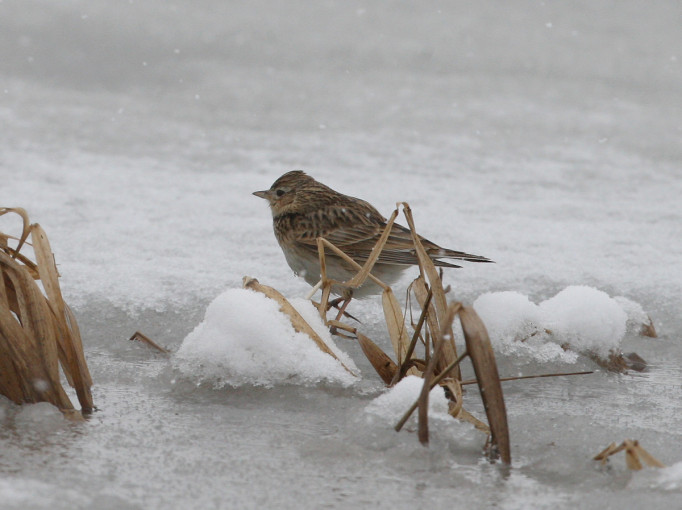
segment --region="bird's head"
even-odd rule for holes
[[[253,195],[267,200],[272,210],[273,217],[289,213],[302,213],[311,207],[316,207],[321,195],[319,192],[328,190],[334,192],[300,170],[294,170],[284,174],[276,180],[268,190],[259,191],[253,192]]]

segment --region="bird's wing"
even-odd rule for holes
[[[386,219],[368,203],[354,198],[353,202],[329,205],[321,208],[313,214],[297,217],[295,226],[296,240],[300,244],[313,247],[316,251],[317,237],[322,237],[349,254],[361,251],[370,252],[386,226]]]
[[[345,206],[336,204],[325,207],[312,216],[299,219],[301,223],[295,229],[298,233],[296,240],[300,246],[317,254],[317,237],[323,237],[355,260],[361,263],[369,257],[370,253],[382,235],[386,226],[386,219],[368,203],[358,200]],[[378,263],[402,265],[416,265],[418,261],[410,230],[398,224],[394,223],[385,245],[379,257]],[[491,262],[487,258],[452,250],[444,249],[432,242],[420,236],[421,241],[427,253],[437,266],[450,267],[462,267],[437,259],[446,258],[482,262]]]

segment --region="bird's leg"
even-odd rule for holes
[[[328,306],[331,308],[332,306],[338,309],[338,313],[335,320],[338,323],[343,316],[348,317],[358,322],[361,322],[356,318],[352,316],[352,315],[345,311],[352,298],[352,289],[347,289],[343,294],[343,296],[335,299],[329,302]],[[337,334],[337,330],[335,326],[332,326],[329,331],[333,334]]]
[[[341,298],[333,301],[343,302],[339,307],[337,302],[335,306],[338,310],[337,316],[335,320],[339,321],[342,316],[346,316],[358,322],[361,322],[356,318],[352,316],[352,315],[345,311],[352,298],[351,297],[347,298]]]

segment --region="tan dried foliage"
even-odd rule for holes
[[[0,232],[0,393],[19,404],[46,401],[58,407],[65,413],[73,415],[75,411],[60,382],[60,367],[68,382],[75,390],[83,413],[91,412],[94,408],[91,392],[92,380],[85,360],[80,332],[74,315],[62,297],[58,279],[59,275],[46,233],[39,224],[31,224],[26,211],[20,208],[0,208],[0,216],[16,213],[22,220],[21,234],[18,238]],[[20,251],[28,244],[32,245],[35,261]],[[11,248],[9,240],[16,240],[16,246]]]
[[[639,470],[643,469],[643,463],[650,467],[662,468],[666,466],[659,461],[640,445],[637,440],[626,439],[619,445],[613,442],[593,458],[593,460],[600,461],[602,465],[606,464],[611,456],[616,454],[621,451],[625,451],[626,461],[626,466],[631,470]]]
[[[425,380],[421,395],[396,426],[399,431],[412,413],[419,407],[419,439],[424,444],[428,444],[428,392],[437,385],[441,385],[451,402],[450,415],[469,422],[490,435],[491,455],[499,456],[504,463],[511,463],[508,428],[505,407],[493,352],[484,326],[472,308],[463,308],[459,302],[448,302],[440,274],[423,247],[417,234],[409,205],[402,202],[388,220],[386,229],[364,265],[359,264],[325,239],[317,239],[322,278],[316,289],[322,288],[322,297],[319,307],[320,314],[330,326],[355,334],[367,358],[385,383],[393,385],[407,375],[419,375]],[[370,272],[384,246],[392,225],[399,213],[400,205],[410,228],[419,264],[420,275],[412,284],[410,288],[421,308],[421,313],[412,335],[408,335],[408,326],[401,308],[391,288],[379,280]],[[395,356],[396,363],[373,342],[354,328],[346,326],[338,320],[327,321],[326,317],[332,286],[340,284],[354,289],[361,285],[369,278],[382,288],[382,303],[386,325]],[[472,357],[489,424],[485,424],[462,408],[461,375],[459,365],[467,357]],[[354,267],[359,272],[346,283],[326,278],[325,250],[330,250]],[[456,316],[460,318],[465,337],[477,344],[472,350],[467,343],[467,352],[458,357],[454,339],[453,323]],[[416,355],[418,343],[425,357],[421,359]]]

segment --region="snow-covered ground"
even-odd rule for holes
[[[0,0],[0,206],[21,206],[47,230],[62,276],[62,289],[81,322],[98,411],[86,424],[65,423],[48,405],[17,408],[0,399],[0,508],[411,508],[428,500],[436,508],[675,508],[682,492],[682,317],[679,312],[682,287],[682,4],[676,1],[482,2],[249,2],[133,0],[128,2]],[[304,296],[309,287],[291,274],[272,234],[269,209],[250,192],[268,187],[281,173],[298,167],[338,190],[367,200],[388,216],[398,200],[411,203],[419,232],[442,245],[490,257],[497,264],[473,265],[445,274],[455,296],[488,314],[502,375],[598,369],[586,356],[542,356],[512,344],[530,325],[555,330],[585,348],[616,345],[649,361],[647,373],[620,376],[599,370],[590,376],[505,382],[514,463],[509,473],[483,460],[481,433],[453,420],[435,420],[430,448],[423,448],[410,430],[394,433],[392,415],[412,394],[388,395],[356,344],[336,339],[337,347],[353,359],[361,374],[356,382],[289,365],[266,381],[249,378],[267,349],[252,349],[235,331],[248,331],[248,304],[235,290],[247,274],[295,299]],[[590,458],[613,441],[635,438],[670,469],[628,473],[620,456],[607,469],[598,469]],[[390,352],[379,301],[367,300],[350,305],[366,334]],[[652,317],[660,338],[641,338],[627,319],[641,309]],[[126,339],[137,329],[176,352],[170,360]],[[272,325],[254,324],[253,339],[269,342],[269,330],[291,340],[296,335]],[[467,393],[466,409],[481,414],[481,403],[474,391]],[[537,353],[557,348],[551,339],[539,339]],[[240,366],[227,349],[249,356]],[[395,289],[401,296],[414,272]],[[16,225],[3,217],[2,231]],[[290,361],[281,345],[276,356]],[[232,307],[240,317],[223,317]]]

